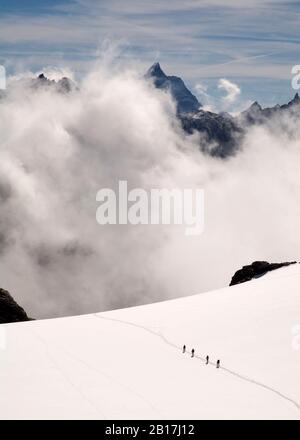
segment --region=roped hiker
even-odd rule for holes
[[[219,369],[220,367],[220,360],[218,360],[216,364],[216,368]]]
[[[191,352],[191,357],[194,358],[195,352],[195,351],[193,348]]]
[[[209,356],[207,356],[206,359],[206,365],[210,364],[209,363]]]
[[[183,355],[186,351],[186,345],[184,345],[183,348]]]

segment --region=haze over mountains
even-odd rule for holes
[[[200,148],[209,155],[224,158],[234,155],[239,149],[245,135],[250,126],[257,125],[268,124],[269,121],[277,117],[281,118],[285,115],[300,115],[300,99],[297,92],[295,96],[289,103],[268,108],[264,108],[256,101],[247,109],[235,117],[225,112],[217,113],[204,110],[202,104],[190,91],[180,77],[167,75],[162,69],[160,63],[156,62],[149,69],[144,77],[147,81],[151,81],[157,89],[170,94],[176,105],[177,115],[183,129],[188,134],[199,133],[200,137]],[[42,73],[35,79],[25,81],[23,85],[35,89],[45,88],[66,94],[78,90],[78,86],[73,81],[66,77],[58,81],[50,80]],[[0,97],[4,98],[5,94],[3,92]]]
[[[168,92],[172,95],[177,107],[178,116],[181,121],[183,129],[188,133],[198,132],[202,134],[201,142],[203,150],[214,156],[225,158],[234,154],[238,150],[244,134],[249,126],[257,124],[266,124],[271,118],[284,115],[291,111],[295,112],[300,116],[300,99],[298,93],[295,95],[294,99],[287,104],[263,109],[258,102],[253,103],[250,108],[246,110],[236,117],[231,116],[229,113],[214,113],[203,109],[201,104],[197,99],[186,87],[184,83],[180,78],[173,76],[168,76],[163,72],[159,63],[155,63],[149,70],[145,78],[152,78],[154,84],[157,88]]]
[[[299,227],[299,133],[297,96],[294,103],[274,108],[274,115],[250,122],[242,122],[246,115],[235,117],[228,114],[207,112],[202,106],[190,112],[177,112],[169,86],[156,89],[153,80],[132,69],[125,70],[103,63],[81,80],[78,86],[62,88],[61,83],[70,84],[66,78],[63,82],[49,80],[43,75],[14,83],[12,78],[4,98],[0,102],[0,238],[1,288],[9,291],[30,317],[39,319],[109,310],[153,302],[211,290],[227,285],[236,269],[257,260],[274,262],[299,260],[300,239],[294,232]],[[120,179],[128,180],[128,188],[155,188],[200,188],[205,190],[205,232],[195,240],[186,239],[181,228],[175,225],[138,227],[117,225],[111,227],[100,227],[96,221],[96,195],[100,188],[110,188],[116,191]],[[177,100],[184,96],[184,102],[196,102],[182,82],[176,82],[181,85]],[[257,113],[267,114],[258,108]]]

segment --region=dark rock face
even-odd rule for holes
[[[249,124],[247,125],[261,124],[265,123],[273,117],[278,116],[284,115],[288,111],[300,115],[300,98],[297,92],[295,96],[288,104],[281,105],[277,105],[273,107],[267,108],[263,108],[256,102],[252,104],[250,108],[245,111],[241,114],[240,120],[244,123]]]
[[[8,292],[0,288],[0,324],[27,321],[31,320],[27,315],[23,308],[19,306]]]
[[[64,93],[69,93],[76,89],[76,86],[73,81],[66,77],[64,77],[58,81],[57,84],[57,88],[59,92]]]
[[[68,78],[64,77],[58,81],[53,80],[49,80],[43,73],[36,78],[31,80],[31,87],[34,89],[46,88],[51,89],[60,93],[67,94],[75,90],[77,90],[77,86],[76,85],[73,81]]]
[[[178,113],[190,113],[197,112],[202,105],[197,99],[187,88],[181,78],[174,76],[167,76],[162,70],[159,63],[155,63],[147,72],[146,77],[147,78],[152,80],[156,88],[163,90],[170,91],[173,98],[177,105],[177,109]]]
[[[275,263],[271,264],[267,262],[263,261],[257,261],[249,265],[244,267],[236,272],[231,281],[230,286],[231,286],[246,282],[264,275],[268,272],[284,267],[294,264],[297,264],[297,262]]]
[[[236,154],[247,131],[252,125],[267,124],[274,117],[279,116],[281,121],[281,130],[289,130],[284,124],[284,119],[280,117],[286,115],[284,114],[292,115],[297,119],[300,115],[300,98],[297,92],[295,96],[288,104],[275,106],[270,108],[262,108],[258,102],[254,102],[251,107],[236,117],[233,117],[226,113],[215,113],[203,110],[201,104],[197,99],[186,87],[184,83],[180,78],[173,76],[167,76],[163,71],[159,63],[155,63],[148,71],[145,77],[152,80],[156,88],[170,92],[177,105],[177,115],[182,125],[183,130],[188,134],[200,133],[201,137],[201,142],[200,147],[202,151],[215,157],[224,158],[230,157]]]
[[[202,150],[212,156],[223,158],[233,155],[237,150],[243,135],[243,131],[240,126],[236,123],[235,119],[228,114],[225,113],[219,114],[201,110],[193,115],[179,115],[183,128],[188,134],[192,134],[194,132],[199,132],[202,136]]]
[[[201,146],[203,151],[213,156],[224,158],[233,155],[236,151],[243,131],[237,121],[227,113],[222,113],[218,114],[207,111],[201,109],[202,105],[192,93],[187,88],[181,78],[174,76],[168,76],[163,72],[159,63],[156,63],[147,71],[146,78],[152,80],[156,88],[163,90],[169,91],[177,105],[177,115],[181,122],[183,128],[186,133],[191,134],[198,131],[202,136]]]

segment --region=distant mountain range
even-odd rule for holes
[[[226,112],[216,113],[204,110],[202,105],[196,97],[189,90],[181,78],[176,76],[169,76],[164,73],[159,63],[155,62],[147,72],[144,77],[147,81],[151,81],[155,87],[163,92],[170,93],[177,107],[177,116],[181,123],[183,130],[188,134],[199,133],[201,137],[199,143],[199,147],[206,153],[210,155],[222,158],[226,158],[235,154],[239,149],[243,138],[251,126],[256,125],[266,124],[274,117],[278,116],[283,120],[282,116],[292,114],[299,118],[300,114],[300,98],[298,94],[287,104],[279,105],[269,108],[263,108],[258,102],[254,102],[247,110],[235,117]],[[77,85],[71,80],[65,77],[58,81],[50,80],[42,73],[37,78],[28,80],[23,83],[33,89],[48,88],[66,94],[78,90]],[[0,93],[0,99],[5,98],[6,92]]]
[[[243,121],[249,124],[258,124],[264,123],[268,120],[275,115],[283,115],[287,110],[292,112],[295,110],[297,113],[299,110],[300,98],[297,92],[295,96],[288,104],[281,105],[277,105],[273,107],[269,108],[262,108],[258,102],[254,102],[250,107],[250,108],[245,111],[241,114]]]
[[[277,105],[271,108],[262,108],[258,102],[254,102],[249,108],[236,117],[224,112],[220,113],[215,113],[204,110],[202,105],[192,93],[187,88],[184,83],[180,78],[173,76],[167,76],[163,71],[159,63],[156,63],[147,71],[146,78],[151,79],[155,87],[162,90],[170,92],[177,107],[177,115],[181,122],[183,128],[186,133],[190,134],[197,132],[201,134],[201,146],[202,150],[213,156],[224,158],[234,155],[237,151],[245,134],[250,126],[267,123],[273,117],[277,115],[281,116],[290,112],[294,112],[300,116],[300,99],[298,93],[295,96],[289,103],[281,106]]]

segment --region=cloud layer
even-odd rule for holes
[[[233,104],[241,93],[241,91],[238,85],[228,80],[223,78],[224,79],[220,79],[218,84],[218,88],[226,92],[226,94],[222,99],[225,104],[225,105],[229,105]]]
[[[133,69],[114,68],[102,60],[101,65],[84,79],[79,91],[67,96],[44,90],[34,91],[15,85],[7,99],[0,101],[0,245],[1,287],[7,288],[32,316],[40,318],[92,312],[133,305],[202,292],[228,284],[234,271],[242,265],[259,258],[275,261],[299,259],[300,237],[297,231],[300,213],[299,201],[298,167],[300,151],[298,123],[291,117],[279,123],[285,126],[280,131],[278,121],[265,128],[255,128],[249,134],[238,157],[223,161],[205,156],[199,151],[199,139],[196,135],[188,137],[181,131],[175,116],[175,107],[169,96],[152,88]],[[128,180],[130,188],[203,188],[206,194],[205,231],[201,237],[185,237],[184,227],[136,226],[99,226],[96,221],[96,193],[103,187],[116,188],[120,180]]]

